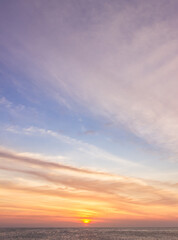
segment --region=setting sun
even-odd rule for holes
[[[139,240],[143,239],[178,240],[178,93],[178,4],[178,0],[54,0],[0,0],[0,204],[0,239],[40,239],[66,239],[75,240],[120,239]]]
[[[88,224],[92,221],[89,219],[82,219],[82,222],[86,224]]]

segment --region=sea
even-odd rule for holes
[[[0,240],[178,240],[178,228],[4,228],[0,228]]]

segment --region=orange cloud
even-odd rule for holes
[[[16,220],[20,222],[22,218],[28,219],[29,224],[34,219],[44,225],[43,216],[48,216],[54,224],[60,224],[66,218],[65,222],[73,222],[77,224],[83,218],[94,219],[93,224],[103,221],[114,221],[111,219],[128,219],[133,220],[146,219],[151,220],[155,219],[168,221],[171,219],[177,219],[178,215],[177,207],[178,203],[178,190],[160,182],[146,181],[142,179],[131,178],[97,171],[72,167],[29,157],[21,156],[17,153],[10,153],[0,151],[0,171],[5,173],[0,180],[1,195],[0,208],[1,215],[8,222]],[[12,165],[13,161],[17,164]]]

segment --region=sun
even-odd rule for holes
[[[84,224],[88,224],[92,221],[89,219],[82,219],[82,221]]]

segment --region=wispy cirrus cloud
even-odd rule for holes
[[[4,151],[0,150],[0,158],[5,159],[7,159],[13,161],[17,161],[23,163],[40,167],[44,168],[53,169],[57,169],[75,172],[79,173],[92,174],[97,174],[106,176],[110,176],[112,175],[103,172],[95,171],[69,166],[62,164],[54,162],[49,162],[41,160],[39,157],[38,158],[36,157],[35,159],[35,156],[39,156],[36,154],[35,153],[33,158],[33,155],[28,153],[15,154],[12,152]],[[61,156],[62,157],[57,156],[57,160],[61,160],[66,158]]]
[[[178,22],[177,14],[178,2],[174,1],[110,1],[54,1],[28,1],[17,0],[16,3],[5,1],[0,9],[0,43],[2,70],[3,94],[0,100],[0,108],[5,115],[2,130],[6,135],[5,145],[18,147],[21,151],[11,151],[7,149],[0,149],[1,186],[3,190],[0,206],[3,211],[4,205],[8,206],[6,212],[7,219],[9,214],[18,218],[18,210],[23,215],[32,220],[30,213],[30,206],[37,216],[51,216],[50,205],[57,211],[54,217],[61,211],[64,217],[94,216],[99,219],[112,213],[112,218],[139,219],[173,219],[177,221],[178,213],[176,209],[178,200],[176,164],[162,160],[172,160],[177,163],[178,151],[178,107],[177,94],[178,84],[177,80],[178,48],[177,42],[178,34],[177,26]],[[137,149],[128,143],[129,136],[133,136],[145,145],[155,148],[159,155],[159,159],[139,156]],[[97,129],[96,121],[108,123],[113,128],[109,133],[109,139],[121,138],[119,143],[113,147],[107,140],[107,133],[101,134],[90,129]],[[44,119],[36,124],[37,110],[33,109],[34,104]],[[150,172],[154,172],[160,180],[150,179]],[[51,157],[32,152],[52,152]],[[75,120],[85,118],[86,122],[78,124]],[[126,145],[122,144],[123,131],[126,136]],[[15,76],[15,80],[6,82],[10,75]],[[28,104],[14,103],[29,99]],[[92,119],[93,123],[81,128]],[[38,205],[40,214],[32,202]],[[82,129],[84,134],[77,135]],[[9,87],[12,81],[15,87]],[[91,162],[95,168],[89,168]],[[12,202],[12,198],[16,204],[16,209]],[[55,149],[50,150],[55,142]],[[115,174],[109,172],[112,168]],[[167,178],[169,182],[161,180]],[[75,135],[71,132],[76,129]],[[36,102],[41,103],[37,107]],[[68,115],[62,111],[68,111]],[[63,133],[58,129],[64,129]],[[21,203],[25,203],[21,209]],[[43,146],[41,139],[45,142]],[[57,152],[57,156],[52,155]]]
[[[40,89],[46,89],[46,93],[60,102],[62,97],[64,103],[72,104],[70,108],[76,104],[88,109],[92,114],[113,122],[116,126],[121,123],[132,133],[151,144],[155,145],[164,150],[169,152],[174,161],[177,157],[178,140],[176,134],[178,129],[177,100],[177,79],[177,54],[178,50],[176,41],[178,33],[176,28],[177,18],[174,11],[177,6],[177,2],[166,3],[166,1],[149,2],[141,3],[136,1],[135,6],[118,3],[109,6],[106,2],[102,4],[102,12],[96,7],[93,12],[86,11],[89,15],[86,23],[82,13],[78,14],[76,7],[72,8],[73,4],[62,4],[62,9],[67,10],[61,12],[59,5],[55,2],[51,11],[46,12],[46,6],[41,3],[37,6],[34,2],[23,5],[29,16],[40,7],[40,21],[35,28],[34,34],[28,29],[24,29],[23,23],[21,26],[27,34],[21,34],[21,39],[15,32],[9,33],[20,44],[19,61],[26,59],[28,66],[33,66],[31,60],[35,61],[35,75],[38,80],[31,81]],[[77,25],[82,18],[88,27],[82,24]],[[71,17],[65,22],[67,11]],[[167,16],[168,8],[172,15]],[[45,33],[47,28],[51,34]],[[20,22],[21,16],[15,21]],[[87,3],[89,9],[93,6]],[[33,21],[39,17],[35,15]],[[76,25],[75,32],[72,25]],[[13,48],[12,42],[9,47]],[[5,46],[8,44],[2,41]],[[58,18],[58,14],[62,17]]]
[[[1,196],[0,204],[1,216],[5,213],[4,219],[8,222],[21,216],[27,220],[28,224],[32,224],[32,219],[34,219],[40,224],[44,224],[42,220],[43,216],[51,216],[51,223],[57,224],[57,220],[65,222],[64,220],[72,222],[78,221],[82,218],[89,217],[95,221],[104,221],[108,222],[118,218],[118,213],[120,219],[128,219],[130,222],[145,218],[151,222],[156,217],[158,221],[169,221],[168,216],[176,221],[177,212],[174,210],[177,207],[178,195],[176,184],[172,184],[164,182],[148,180],[115,174],[87,168],[80,168],[60,163],[63,159],[61,155],[58,159],[58,163],[49,157],[44,156],[40,154],[36,154],[20,152],[16,152],[9,149],[1,148],[0,155],[0,166],[1,176],[0,180]],[[62,217],[56,219],[57,215]],[[35,215],[32,217],[32,212]]]
[[[23,104],[16,104],[9,100],[5,97],[4,96],[0,96],[0,111],[2,116],[6,116],[11,119],[12,122],[16,122],[20,123],[20,122],[24,123],[31,122],[38,122],[39,116],[39,115],[36,109],[32,107],[28,106],[26,106]],[[33,120],[32,118],[31,116],[33,116]],[[3,121],[2,123],[4,124]]]
[[[129,165],[133,167],[145,167],[138,163],[132,162],[126,159],[123,159],[100,148],[88,143],[71,137],[49,129],[47,129],[31,126],[26,128],[22,128],[17,126],[13,126],[8,126],[4,129],[7,131],[17,134],[33,135],[40,136],[38,135],[44,136],[48,136],[54,138],[55,138],[60,141],[75,147],[76,151],[78,151],[84,153],[92,158],[100,159],[110,161],[112,161],[122,165]]]
[[[146,203],[152,205],[159,205],[163,204],[164,205],[177,204],[177,193],[176,189],[170,188],[169,184],[162,184],[158,182],[149,182],[142,179],[138,179],[119,175],[115,175],[105,172],[95,171],[87,169],[82,169],[46,161],[42,159],[36,159],[29,156],[21,156],[20,154],[7,151],[1,151],[0,155],[1,163],[0,169],[9,172],[16,172],[22,175],[22,179],[30,176],[38,181],[38,179],[50,184],[54,185],[55,189],[62,187],[61,189],[65,191],[73,192],[74,195],[79,193],[90,196],[92,193],[91,197],[96,192],[101,194],[101,199],[99,198],[101,201],[103,194],[103,201],[105,196],[111,198],[114,202],[118,200],[124,203],[133,204],[144,204]],[[15,162],[14,166],[13,168],[11,162]],[[68,188],[63,188],[66,186]]]

